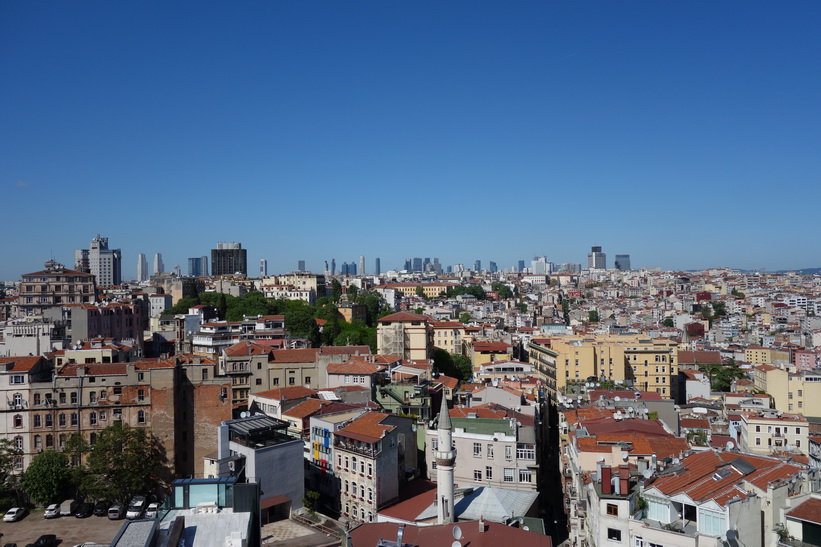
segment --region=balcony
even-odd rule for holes
[[[334,441],[334,446],[335,448],[360,454],[374,459],[380,452],[372,448],[362,446],[358,446],[351,442],[346,442],[336,438]],[[355,470],[354,473],[358,473]]]

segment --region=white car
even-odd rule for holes
[[[156,518],[158,513],[159,503],[154,502],[154,503],[149,504],[144,514],[144,518],[149,519]]]
[[[58,504],[52,504],[47,507],[44,512],[44,517],[47,519],[56,518],[60,517],[60,508],[61,504],[57,503]]]
[[[13,507],[4,515],[3,520],[6,522],[16,522],[24,517],[26,513],[26,509],[21,507]]]

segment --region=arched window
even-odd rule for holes
[[[360,488],[360,497],[363,498],[365,497],[365,489],[364,485],[361,485]]]
[[[23,419],[22,415],[18,414],[15,414],[13,418],[13,427],[18,428],[24,427],[23,426]]]
[[[19,450],[22,450],[24,445],[23,437],[21,436],[15,436],[13,440],[14,443],[14,447]]]
[[[365,511],[364,509],[360,509],[360,514],[362,522],[363,521],[365,520]]]
[[[368,499],[369,501],[373,501],[373,490],[372,488],[368,488]]]
[[[346,480],[344,482],[344,492],[349,492],[349,482],[350,481]]]

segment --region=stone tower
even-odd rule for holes
[[[456,451],[452,443],[452,426],[446,400],[443,393],[441,408],[439,413],[437,429],[438,437],[438,445],[434,455],[437,467],[437,506],[438,524],[449,524],[455,522],[454,507],[454,465],[456,457]]]

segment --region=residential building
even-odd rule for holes
[[[465,336],[465,325],[458,321],[434,321],[432,325],[433,344],[435,348],[443,349],[453,354],[463,354],[464,350],[463,345],[463,340]]]
[[[821,376],[818,372],[802,370],[797,372],[793,366],[780,368],[769,365],[759,365],[754,368],[754,382],[755,388],[764,392],[772,398],[773,408],[781,412],[796,413],[811,417],[821,417]]]
[[[44,266],[44,270],[23,274],[19,288],[18,303],[18,308],[21,315],[26,316],[41,315],[51,308],[60,307],[67,304],[90,303],[96,299],[96,287],[95,278],[92,274],[76,270],[67,269],[61,264],[49,259]]]
[[[417,360],[421,361],[429,359],[432,353],[433,341],[432,331],[429,327],[430,321],[426,316],[410,312],[398,312],[383,317],[378,320],[377,331],[377,345],[378,353],[398,356],[408,360]]]
[[[409,479],[414,477],[417,468],[416,435],[410,418],[372,411],[359,416],[333,433],[333,443],[335,462],[335,469],[341,485],[342,496],[341,500],[342,514],[352,520],[363,522],[374,522],[378,510],[396,501],[399,497],[399,490]]]
[[[765,410],[754,413],[741,413],[740,437],[739,442],[742,451],[763,454],[769,454],[773,452],[794,451],[807,454],[809,450],[809,424],[806,418],[798,414],[789,414],[774,410]]]

